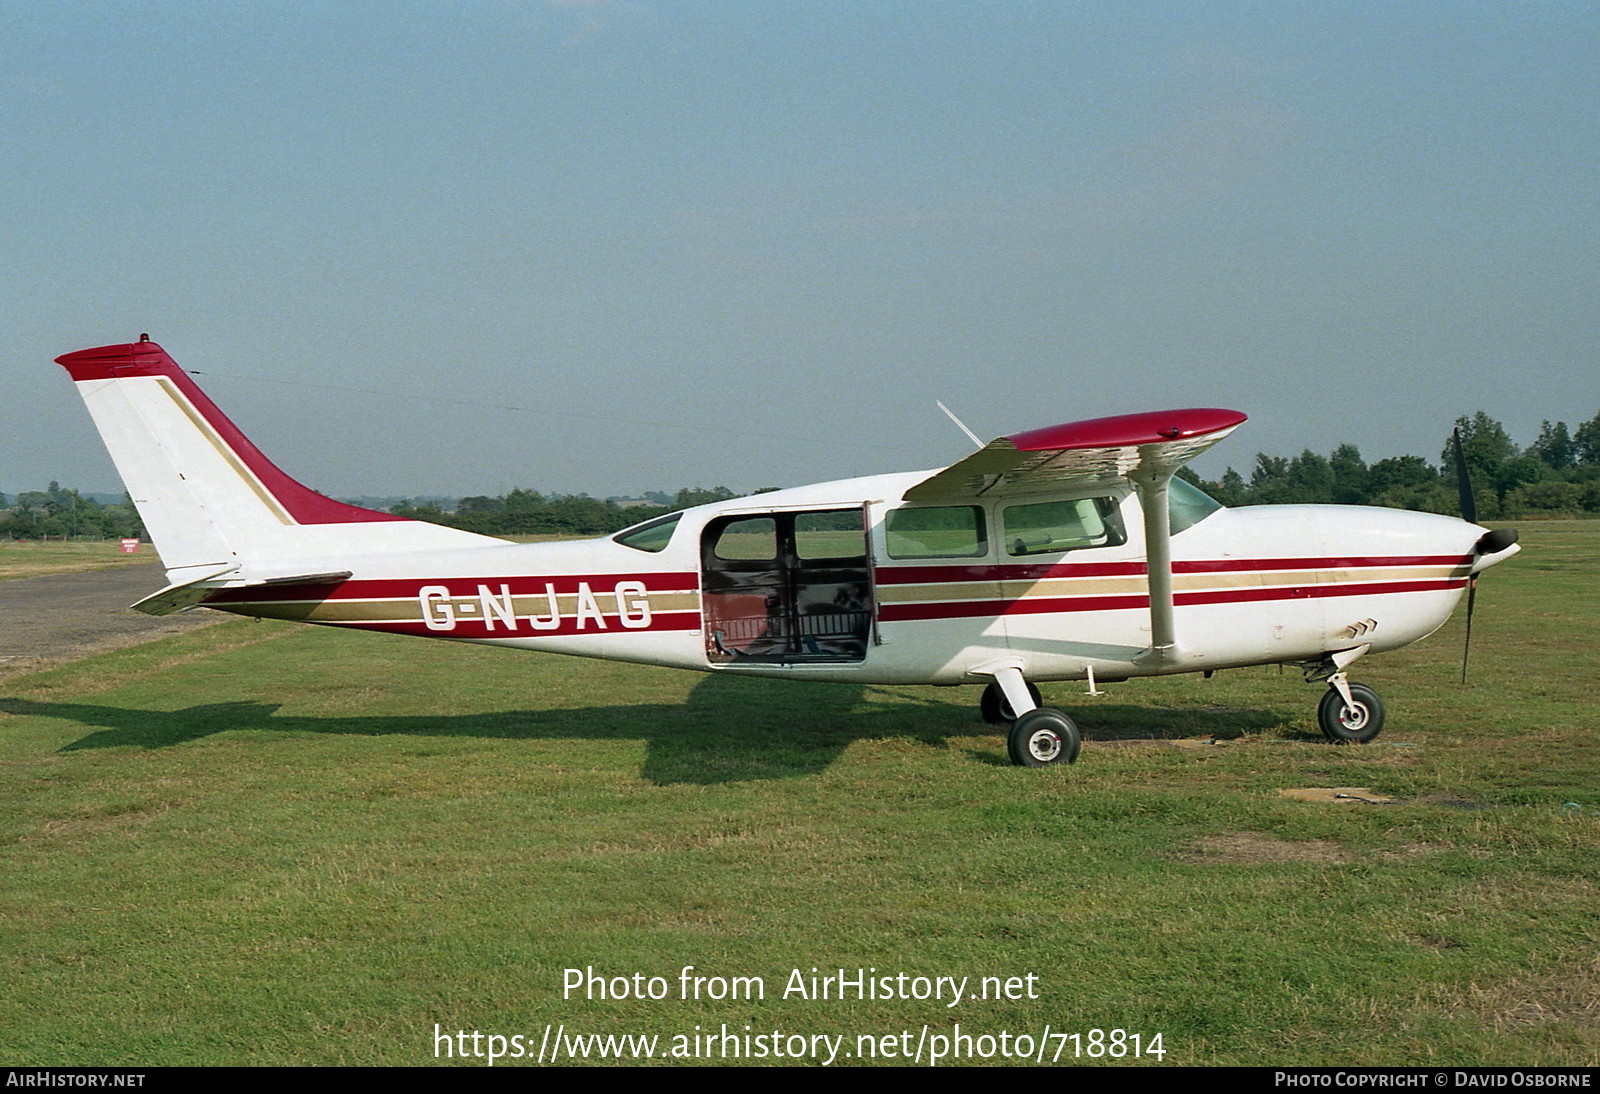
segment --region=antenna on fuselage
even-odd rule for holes
[[[936,406],[971,440],[975,447],[980,448],[984,447],[984,442],[971,430],[941,401],[936,400]]]

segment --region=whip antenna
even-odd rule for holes
[[[936,400],[936,405],[972,442],[977,448],[982,448],[984,443],[947,407],[940,401]]]

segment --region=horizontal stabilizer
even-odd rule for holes
[[[260,580],[232,581],[218,581],[238,573],[239,566],[228,566],[185,582],[174,584],[136,603],[133,608],[147,614],[160,616],[184,611],[201,604],[209,594],[221,588],[242,588],[285,585],[311,585],[336,584],[352,577],[352,571],[321,572],[282,576]]]
[[[132,609],[154,616],[161,616],[178,613],[194,607],[219,586],[213,582],[239,571],[238,565],[228,565],[184,582],[172,584],[132,605]]]

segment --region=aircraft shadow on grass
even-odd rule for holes
[[[644,740],[647,751],[640,775],[655,784],[706,784],[801,777],[824,771],[855,740],[904,738],[942,749],[959,740],[979,763],[1007,764],[1003,742],[997,749],[992,740],[1000,731],[981,722],[975,706],[854,685],[759,680],[715,674],[700,681],[683,704],[645,704],[450,714],[325,716],[279,714],[281,704],[253,701],[222,702],[166,711],[0,697],[0,712],[56,718],[102,728],[62,747],[61,752],[120,747],[167,748],[228,731],[343,734],[360,736],[471,737],[513,740]],[[1211,732],[1190,713],[1129,706],[1097,705],[1084,714],[1086,740],[1160,740]],[[1224,715],[1200,715],[1202,721],[1216,719],[1215,735],[1225,737],[1281,724],[1280,716],[1264,710],[1230,710]],[[976,699],[977,689],[965,689],[959,694]]]

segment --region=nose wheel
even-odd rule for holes
[[[1348,683],[1342,688],[1335,684],[1327,689],[1318,707],[1318,723],[1328,741],[1341,744],[1369,742],[1379,735],[1384,723],[1384,708],[1376,693],[1364,685]]]

